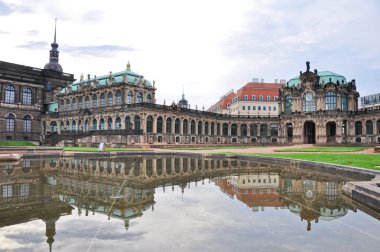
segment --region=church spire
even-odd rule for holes
[[[47,63],[44,68],[44,69],[53,70],[58,72],[62,72],[63,71],[61,66],[59,63],[59,56],[58,45],[56,41],[56,30],[57,18],[55,18],[55,24],[54,39],[53,43],[51,45],[50,55],[49,59],[49,63]]]

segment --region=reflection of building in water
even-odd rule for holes
[[[306,230],[311,231],[311,222],[315,221],[317,224],[319,220],[328,221],[333,220],[346,215],[349,209],[356,210],[356,207],[342,196],[342,187],[344,182],[339,180],[323,181],[318,181],[314,178],[283,178],[281,186],[281,195],[283,203],[290,209],[290,211],[300,216],[302,220],[306,220],[308,224]]]
[[[224,192],[232,198],[236,197],[239,200],[244,203],[254,211],[256,211],[261,207],[262,211],[266,207],[282,207],[283,205],[281,202],[278,192],[280,182],[280,178],[278,173],[273,173],[269,172],[267,173],[254,173],[233,175],[229,176],[216,180],[216,185],[218,185],[221,189]]]
[[[40,219],[44,221],[46,225],[46,237],[51,251],[54,240],[56,222],[61,216],[71,214],[72,207],[59,201],[53,187],[46,185],[47,176],[41,170],[30,167],[35,167],[34,161],[26,160],[13,164],[0,164],[0,227],[10,226],[34,220]]]

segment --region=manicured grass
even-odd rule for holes
[[[98,152],[98,148],[96,147],[64,147],[64,151],[70,151],[87,152]],[[149,149],[135,148],[105,148],[105,152],[117,152],[134,151],[149,151]]]
[[[275,152],[352,152],[364,150],[371,148],[369,147],[309,147],[305,148],[291,148],[275,150]]]
[[[37,146],[32,143],[28,141],[0,141],[0,146]]]
[[[315,153],[311,154],[307,153],[292,153],[286,154],[268,153],[262,154],[264,153],[238,153],[244,155],[269,156],[275,157],[296,159],[303,160],[313,161],[327,163],[345,165],[350,166],[370,169],[375,170],[380,170],[380,154],[337,154],[327,153],[319,154]],[[232,152],[228,154],[233,154]]]
[[[264,148],[264,146],[217,146],[199,147],[177,147],[173,146],[175,147],[168,147],[168,149],[181,150],[207,150],[224,149],[239,149],[256,148]]]

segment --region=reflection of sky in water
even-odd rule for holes
[[[130,220],[128,232],[126,231],[123,220],[112,218],[108,220],[107,216],[98,213],[78,216],[77,208],[72,211],[73,215],[63,216],[56,222],[56,235],[54,236],[53,251],[185,251],[377,251],[380,246],[380,222],[360,211],[356,213],[350,211],[344,216],[334,220],[313,222],[311,232],[306,232],[307,222],[287,209],[276,209],[267,207],[262,211],[254,211],[245,204],[236,199],[231,199],[212,183],[205,182],[205,185],[191,183],[190,189],[185,188],[185,193],[181,194],[181,188],[175,186],[173,192],[170,186],[163,192],[162,188],[156,188],[154,212],[150,209],[144,211],[142,216]],[[26,223],[0,228],[0,251],[49,251],[45,235],[45,223],[40,220],[34,220]]]

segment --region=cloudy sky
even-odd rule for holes
[[[316,0],[312,1],[294,0],[181,0],[143,0],[135,1],[123,0],[93,1],[55,0],[0,0],[0,20],[1,60],[43,68],[49,57],[50,44],[53,40],[54,28],[54,18],[57,17],[57,40],[60,52],[60,62],[65,72],[73,73],[78,80],[81,74],[101,75],[124,70],[126,63],[130,61],[132,70],[144,75],[147,80],[156,81],[158,103],[177,101],[181,98],[183,88],[192,108],[212,105],[224,94],[232,89],[237,89],[255,77],[272,83],[276,79],[290,79],[305,70],[305,61],[310,60],[312,69],[328,70],[342,74],[349,80],[356,79],[359,92],[363,95],[380,92],[380,1],[374,0],[353,1],[349,0]]]

